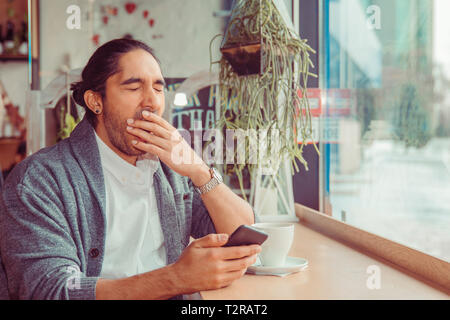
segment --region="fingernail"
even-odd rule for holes
[[[144,117],[148,117],[152,114],[148,111],[143,111],[142,113]]]
[[[129,124],[133,124],[134,123],[134,119],[128,119],[127,122]]]
[[[137,145],[138,142],[136,140],[132,140],[132,144],[135,145]]]
[[[219,241],[222,242],[227,240],[228,239],[228,235],[226,234],[220,234],[219,237]]]
[[[132,127],[128,126],[127,125],[127,130],[130,131],[133,129]]]

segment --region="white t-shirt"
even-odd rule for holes
[[[105,183],[106,199],[106,242],[104,259],[100,278],[113,279],[123,278],[143,273],[163,267],[168,263],[164,244],[164,238],[161,226],[153,183],[153,177],[159,161],[157,157],[148,155],[137,160],[136,167],[128,163],[107,146],[96,134],[96,139],[99,148]]]

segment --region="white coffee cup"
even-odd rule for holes
[[[268,234],[268,238],[261,246],[262,250],[259,255],[262,266],[279,267],[284,266],[287,257],[293,242],[294,234],[294,224],[288,223],[257,223],[251,226]]]

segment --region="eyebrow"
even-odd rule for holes
[[[144,81],[140,78],[129,78],[121,83],[120,85],[127,85],[137,83],[143,83]],[[164,87],[166,86],[166,82],[162,79],[157,79],[154,83],[154,84],[158,84],[164,86]]]

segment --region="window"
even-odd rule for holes
[[[323,197],[321,206],[326,213],[357,227],[445,260],[450,261],[450,37],[450,23],[446,15],[450,10],[450,1],[444,0],[323,0],[321,12],[321,66],[320,70],[323,108],[321,118],[322,167]]]

